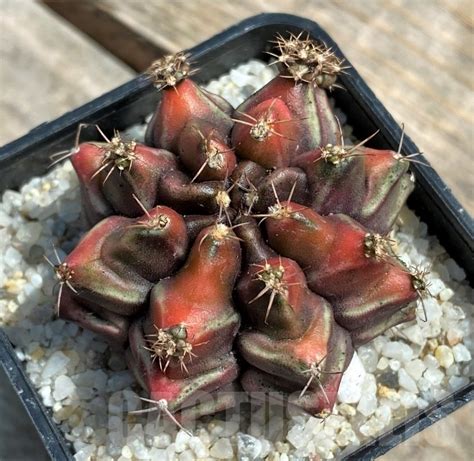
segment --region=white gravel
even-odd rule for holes
[[[18,191],[5,191],[0,206],[0,322],[9,336],[30,378],[67,439],[72,444],[76,460],[148,460],[179,461],[217,459],[296,461],[317,454],[323,459],[329,459],[351,450],[412,413],[429,405],[469,382],[471,372],[473,290],[466,283],[465,274],[434,237],[427,234],[427,227],[408,209],[404,208],[394,235],[398,243],[398,251],[409,265],[431,266],[430,289],[434,297],[424,302],[429,321],[423,322],[421,309],[417,320],[393,329],[359,349],[343,379],[334,413],[324,420],[298,415],[286,421],[282,417],[280,408],[272,405],[268,408],[252,407],[247,415],[230,414],[227,421],[208,417],[194,427],[192,437],[166,420],[127,414],[129,410],[141,409],[140,390],[126,367],[122,352],[112,349],[99,338],[73,324],[54,318],[54,275],[43,259],[43,253],[53,258],[52,244],[56,245],[61,257],[71,251],[83,231],[80,222],[80,205],[77,180],[70,164],[65,162],[43,177],[33,178]],[[250,61],[208,85],[209,90],[219,93],[236,105],[274,75],[272,70],[259,61]],[[143,136],[143,127],[134,127],[126,131],[138,139]],[[344,124],[344,114],[339,114]]]

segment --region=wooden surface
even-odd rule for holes
[[[471,0],[274,0],[177,0],[138,1],[134,0],[44,0],[48,7],[30,0],[0,0],[1,15],[0,42],[0,145],[23,134],[36,125],[51,119],[115,87],[146,67],[150,61],[164,51],[174,51],[192,46],[239,20],[264,11],[293,13],[316,21],[330,34],[396,119],[406,124],[406,129],[467,209],[474,213],[472,148],[473,144],[473,4]],[[469,459],[473,448],[469,435],[473,431],[472,404],[402,444],[383,457],[385,461],[404,459]]]
[[[442,420],[437,422],[417,435],[403,442],[386,454],[378,458],[378,461],[471,461],[474,459],[474,443],[473,439],[474,427],[473,421],[474,417],[474,401],[466,405],[448,417]]]
[[[39,124],[51,120],[132,78],[133,71],[113,56],[107,53],[92,40],[73,28],[66,22],[45,7],[30,0],[0,0],[0,115],[1,119],[0,132],[0,145],[14,139]]]

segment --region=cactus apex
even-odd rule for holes
[[[274,42],[276,45],[276,53],[268,53],[272,56],[276,58],[278,63],[281,65],[282,77],[290,78],[297,82],[301,82],[312,83],[321,88],[330,89],[336,87],[336,80],[338,75],[344,72],[348,67],[343,65],[344,60],[336,56],[334,51],[323,43],[319,43],[309,37],[309,32],[304,39],[302,31],[298,36],[290,32],[287,39],[278,33]]]
[[[183,52],[179,52],[173,55],[167,55],[154,61],[149,67],[146,72],[146,74],[156,88],[160,90],[166,87],[174,87],[181,81],[190,76],[198,70],[192,69],[189,61],[190,53]]]

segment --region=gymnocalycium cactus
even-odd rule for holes
[[[102,133],[102,141],[80,143],[69,156],[79,178],[85,218],[92,227],[64,262],[52,263],[61,285],[57,313],[126,347],[130,367],[156,407],[183,421],[234,406],[233,392],[239,382],[248,393],[268,392],[313,414],[332,410],[341,378],[351,359],[354,347],[365,343],[390,327],[414,317],[412,302],[428,291],[421,273],[405,266],[396,255],[388,234],[414,185],[407,158],[397,152],[345,145],[340,127],[329,102],[327,91],[337,87],[336,78],[345,68],[335,52],[312,39],[292,35],[276,38],[274,54],[281,73],[234,110],[223,98],[206,91],[189,77],[194,73],[185,53],[162,58],[151,65],[148,76],[162,95],[148,127],[145,144],[123,139],[118,132],[110,139]],[[236,357],[243,359],[240,371]]]

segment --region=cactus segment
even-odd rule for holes
[[[141,216],[143,212],[141,208],[133,198],[133,195],[137,196],[146,209],[152,208],[155,204],[160,179],[164,171],[176,168],[176,162],[174,157],[171,153],[161,149],[155,149],[141,144],[130,142],[126,143],[116,136],[108,143],[84,143],[79,146],[77,152],[71,156],[71,161],[79,179],[84,212],[88,224],[92,225],[108,216],[115,214],[121,214],[131,217]]]
[[[207,122],[197,120],[189,122],[184,128],[178,142],[178,152],[181,160],[190,173],[193,177],[192,181],[224,180],[231,175],[235,168],[237,163],[234,149],[230,148],[225,139],[216,136],[213,126]]]
[[[285,117],[292,121],[279,124],[278,129],[288,130],[281,133],[295,141],[288,144],[290,161],[303,153],[328,144],[336,144],[340,142],[340,136],[337,123],[325,91],[315,86],[305,83],[295,83],[287,79],[283,79],[277,76],[238,107],[234,118],[242,119],[243,115],[238,114],[247,114],[260,113],[263,107],[269,107],[271,101],[276,99],[279,106],[285,107]],[[250,149],[254,147],[253,141],[249,146],[249,150],[245,150],[245,159],[252,155]],[[233,139],[237,135],[233,133],[238,129],[237,133],[244,130],[236,124],[232,134]],[[286,140],[282,138],[282,145],[286,145]],[[239,155],[243,155],[240,148]],[[285,166],[278,164],[274,166]],[[274,135],[274,139],[279,137]],[[284,133],[290,133],[288,136]]]
[[[312,210],[284,201],[279,212],[269,216],[265,223],[270,246],[278,253],[294,260],[304,267],[308,285],[313,291],[328,299],[334,309],[334,314],[337,322],[350,331],[381,321],[417,299],[418,295],[412,284],[412,276],[400,262],[388,253],[384,258],[367,257],[368,231],[346,215],[335,215],[322,217]],[[287,239],[286,235],[292,235],[293,239]]]
[[[391,229],[403,205],[414,187],[413,179],[408,170],[409,162],[402,159],[396,152],[372,149],[361,146],[354,148],[346,148],[342,145],[338,146],[329,145],[302,154],[293,161],[292,165],[301,168],[307,175],[311,199],[310,205],[314,210],[323,215],[331,213],[342,213],[350,216],[372,231],[384,234]]]
[[[221,99],[204,91],[190,79],[184,79],[171,88],[166,88],[162,91],[161,98],[154,115],[148,127],[145,139],[146,144],[172,151],[177,152],[180,135],[187,124],[197,119],[205,120],[212,125],[217,136],[226,138],[231,129],[233,124],[228,113],[229,111],[227,104]]]
[[[232,229],[223,224],[216,224],[202,230],[194,242],[185,265],[176,275],[162,280],[154,287],[151,294],[150,309],[143,319],[137,322],[130,336],[130,346],[134,359],[139,365],[135,366],[135,372],[141,375],[140,380],[154,400],[166,399],[172,412],[189,405],[195,393],[211,392],[234,381],[237,375],[237,365],[232,353],[232,345],[240,325],[240,317],[232,305],[232,290],[240,268],[240,243]]]

